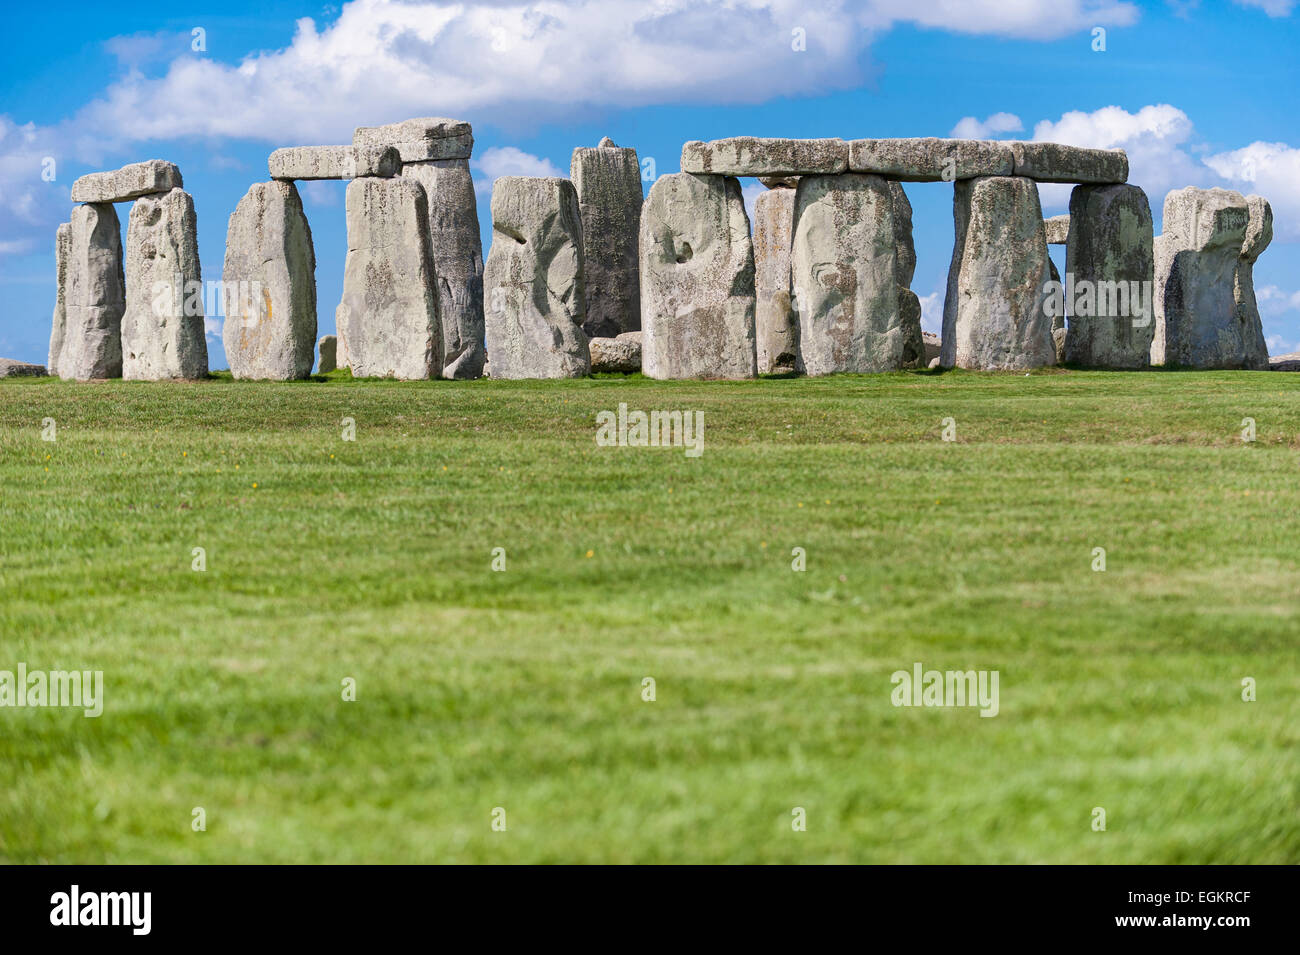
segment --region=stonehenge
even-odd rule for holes
[[[337,366],[337,335],[326,335],[321,337],[317,345],[317,350],[319,354],[318,373],[327,374],[336,370]]]
[[[419,380],[439,377],[442,369],[443,343],[424,189],[415,179],[366,177],[351,180],[346,191],[348,250],[345,263],[342,300],[336,314],[345,342],[353,376]]]
[[[1083,367],[1122,369],[1145,367],[1149,362],[1154,331],[1152,294],[1154,281],[1153,224],[1148,199],[1140,189],[1131,185],[1078,186],[1073,190],[1070,206],[1067,253],[1066,278],[1084,293],[1073,297],[1063,355],[1066,363]]]
[[[791,253],[793,244],[795,188],[784,184],[791,180],[772,180],[781,183],[756,197],[753,229],[756,299],[755,318],[757,369],[758,374],[796,373],[798,360],[798,319],[794,306],[791,283]]]
[[[1003,176],[959,180],[954,185],[956,234],[944,308],[941,366],[988,370],[1023,370],[1052,365],[1056,362],[1051,319],[1045,307],[1050,271],[1038,192],[1033,180],[1021,177]]]
[[[229,219],[223,274],[225,300],[224,346],[234,378],[290,380],[309,377],[313,365],[317,322],[316,314],[315,259],[311,233],[295,183],[276,179],[252,185]]]
[[[128,223],[125,259],[126,306],[121,321],[120,342],[122,357],[121,375],[126,380],[199,379],[207,375],[208,368],[201,272],[198,252],[196,220],[192,197],[178,186],[166,193],[138,197],[132,207]]]
[[[802,176],[796,191],[793,249],[791,254],[792,280],[797,303],[799,365],[808,376],[837,372],[877,372],[902,368],[905,348],[911,341],[900,320],[898,272],[892,194],[885,180],[873,175],[847,173],[834,176]],[[921,346],[913,344],[911,358],[916,361]],[[919,321],[914,338],[920,339]]]
[[[123,368],[122,323],[126,302],[126,293],[119,219],[112,203],[90,203],[74,208],[71,218],[65,293],[65,331],[57,360],[51,359],[61,378],[83,380],[121,377]]]
[[[539,177],[501,177],[495,183],[492,200],[493,241],[485,269],[486,311],[486,341],[493,379],[585,377],[591,368],[588,338],[582,328],[585,308],[583,236],[577,194],[569,179]]]
[[[229,218],[222,281],[225,349],[234,378],[283,380],[310,377],[318,349],[320,372],[346,367],[358,378],[567,378],[608,371],[666,379],[745,379],[759,375],[885,372],[938,366],[1013,372],[1055,364],[1125,370],[1160,364],[1198,368],[1268,368],[1269,361],[1253,285],[1254,264],[1273,238],[1272,211],[1266,199],[1221,189],[1177,189],[1165,198],[1163,235],[1154,236],[1148,198],[1128,180],[1125,152],[1028,141],[736,137],[682,145],[681,172],[658,176],[644,199],[637,151],[609,140],[572,150],[569,178],[502,177],[493,186],[491,251],[484,263],[470,161],[474,140],[469,122],[429,116],[355,129],[351,144],[278,148],[267,157],[268,180],[252,184]],[[55,235],[56,286],[47,369],[64,379],[196,379],[209,373],[194,203],[174,163],[149,160],[80,177],[70,191],[76,206]],[[940,339],[921,331],[921,300],[910,287],[917,264],[907,183],[951,182],[955,230]],[[317,337],[315,249],[296,180],[346,180],[347,256],[334,336]],[[1037,191],[1039,182],[1074,184],[1069,214],[1043,219]],[[767,188],[754,201],[752,232],[738,178],[755,177]],[[1049,245],[1065,245],[1064,280],[1046,253]],[[114,203],[132,202],[124,244]]]
[[[570,177],[578,196],[583,237],[586,291],[584,330],[589,337],[611,337],[641,329],[639,272],[637,239],[643,199],[640,168],[635,149],[618,147],[607,136],[594,148],[576,148],[571,156]]]
[[[1165,198],[1163,233],[1154,240],[1155,276],[1155,324],[1150,356],[1151,363],[1205,369],[1264,369],[1269,366],[1253,290],[1253,262],[1271,237],[1271,210],[1262,198],[1252,203],[1234,190],[1187,188],[1170,192]]]
[[[484,360],[484,266],[475,193],[469,165],[473,144],[472,128],[468,122],[439,117],[413,119],[378,127],[360,127],[355,130],[353,144],[356,149],[380,147],[397,150],[401,176],[419,183],[424,193],[423,205],[427,222],[437,286],[436,291],[443,338],[443,377],[469,379],[482,376]],[[347,357],[346,348],[340,348],[340,368]]]
[[[640,225],[640,258],[642,301],[642,372],[649,378],[750,378],[756,376],[755,315],[755,266],[748,219],[737,179],[721,175],[680,173],[658,177],[645,200]]]

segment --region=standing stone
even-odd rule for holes
[[[1273,239],[1273,214],[1269,202],[1261,196],[1251,195],[1246,198],[1249,215],[1247,230],[1234,279],[1234,299],[1236,303],[1238,323],[1242,330],[1245,352],[1245,366],[1251,368],[1264,368],[1269,366],[1269,357],[1253,285],[1253,264]]]
[[[119,220],[112,203],[91,203],[74,208],[70,225],[70,244],[67,263],[67,287],[65,295],[66,331],[58,362],[58,372],[62,378],[78,380],[121,377],[123,368],[122,326],[125,303],[125,284]]]
[[[570,180],[553,177],[502,177],[495,181],[491,203],[493,238],[485,271],[487,298],[486,335],[493,379],[562,378],[584,377],[590,372],[589,339],[582,329],[584,313],[584,263],[582,228],[577,194]]]
[[[916,255],[913,237],[912,207],[900,182],[890,180],[887,184],[890,193],[893,218],[899,317],[904,334],[903,367],[925,368],[929,364],[925,356],[925,344],[921,323],[922,311],[919,298],[909,287],[915,272]]]
[[[350,370],[351,365],[343,321],[346,311],[341,303],[336,308],[336,367],[340,369],[346,368]]]
[[[638,231],[643,197],[638,157],[635,149],[618,147],[606,137],[597,148],[575,148],[571,160],[571,178],[578,195],[582,223],[586,292],[584,331],[591,337],[611,337],[641,328],[638,253]]]
[[[318,369],[318,374],[327,374],[336,370],[337,364],[337,337],[333,335],[326,335],[321,337],[318,343],[319,358]]]
[[[799,349],[802,368],[811,376],[840,372],[881,372],[903,368],[905,345],[919,350],[899,320],[898,267],[893,217],[893,199],[887,182],[879,177],[856,174],[801,177],[796,196],[795,229],[792,257],[792,274],[799,314]]]
[[[660,176],[653,185],[641,213],[640,241],[643,342],[643,373],[649,378],[748,378],[756,376],[755,317],[755,265],[748,220],[738,180],[728,176],[679,173]]]
[[[1062,298],[1061,307],[1058,314],[1054,312],[1052,316],[1052,335],[1054,350],[1056,357],[1056,364],[1063,364],[1065,360],[1065,352],[1067,332],[1067,315],[1064,301]],[[1050,281],[1061,285],[1061,277],[1054,263],[1049,256],[1048,264]],[[1052,220],[1045,220],[1046,224]]]
[[[1130,369],[1148,366],[1154,329],[1152,296],[1154,283],[1153,222],[1147,198],[1140,188],[1130,185],[1076,186],[1071,196],[1067,251],[1067,272],[1075,289],[1065,344],[1065,360],[1072,365],[1095,368]]]
[[[66,297],[68,264],[71,252],[71,223],[59,224],[56,234],[56,302],[54,310],[47,368],[50,375],[59,375],[58,362],[63,349],[66,333]]]
[[[437,281],[430,243],[425,194],[419,182],[410,178],[360,178],[350,181],[345,195],[348,243],[342,300],[336,313],[340,338],[345,340],[348,360],[354,377],[383,377],[410,380],[437,378],[442,368],[442,334],[438,309]]]
[[[471,379],[481,377],[484,358],[484,268],[476,200],[468,159],[454,158],[403,164],[400,175],[420,183],[424,190],[430,242],[437,281],[438,304],[443,338],[443,378]]]
[[[128,223],[126,257],[126,308],[121,327],[124,378],[131,380],[198,379],[208,375],[208,360],[204,322],[203,292],[193,197],[177,187],[168,192],[140,197],[132,207]]]
[[[1248,201],[1234,190],[1187,188],[1170,192],[1165,199],[1162,235],[1154,242],[1156,283],[1155,333],[1151,354],[1151,363],[1207,369],[1261,368],[1252,349],[1259,317],[1239,314],[1236,292],[1237,274],[1250,220]]]
[[[229,219],[223,277],[226,317],[223,331],[224,347],[235,379],[303,379],[311,374],[316,328],[315,259],[311,233],[296,186],[288,180],[253,184]]]
[[[1050,270],[1038,191],[1033,180],[1017,177],[985,177],[956,181],[954,189],[955,243],[945,302],[941,366],[987,370],[1019,370],[1053,365],[1056,361],[1051,320],[1045,307]]]
[[[757,367],[758,374],[794,373],[797,368],[798,342],[798,320],[791,293],[791,260],[796,192],[794,188],[777,187],[761,194],[756,198],[753,237],[755,265],[756,307],[755,311]]]

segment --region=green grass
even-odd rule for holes
[[[725,383],[598,379],[566,382],[244,382],[79,384],[45,380],[0,382],[0,669],[102,669],[106,685],[102,718],[66,709],[0,709],[0,860],[11,862],[1300,862],[1300,377],[1271,373],[1046,373],[1024,376],[953,372]],[[596,447],[595,414],[625,400],[632,409],[704,410],[705,453]],[[931,669],[998,669],[1002,712],[892,707],[890,673],[919,661]],[[791,548],[806,548],[807,572],[791,571]],[[1241,442],[1242,418],[1257,420],[1258,441]],[[1241,701],[1242,678],[1257,680],[1258,702]],[[807,832],[791,831],[791,808],[807,810]],[[506,548],[507,571],[491,572],[492,548]],[[341,441],[342,417],[356,419],[356,442]],[[1106,548],[1107,571],[1091,571],[1093,547]],[[493,807],[506,808],[507,831],[491,831]],[[191,571],[191,548],[202,546],[208,571]],[[357,680],[357,702],[341,700],[343,678]],[[945,417],[956,419],[956,442],[939,440]],[[208,830],[191,831],[191,809],[202,806]],[[40,440],[45,417],[57,421],[57,442]],[[656,702],[640,699],[645,676],[657,680]],[[1107,810],[1107,832],[1091,831],[1096,806]]]

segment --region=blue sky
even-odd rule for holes
[[[1271,353],[1300,351],[1300,65],[1299,0],[862,0],[594,0],[460,4],[366,0],[332,5],[285,1],[194,6],[73,3],[28,8],[8,18],[0,122],[0,356],[45,362],[54,301],[54,230],[71,214],[70,186],[78,175],[152,157],[177,162],[196,204],[204,279],[220,279],[228,217],[251,183],[267,179],[266,156],[278,146],[349,142],[352,128],[431,114],[473,122],[480,219],[486,251],[491,180],[503,174],[567,175],[571,150],[608,136],[653,160],[657,174],[676,172],[683,141],[737,135],[870,137],[948,135],[1041,139],[1130,150],[1131,180],[1146,189],[1158,222],[1165,192],[1187,185],[1222,186],[1267,196],[1274,208],[1277,236],[1254,270]],[[908,184],[919,264],[913,287],[923,299],[926,328],[937,330],[953,232],[950,185]],[[342,182],[300,186],[316,243],[320,332],[332,332],[346,249]],[[1067,211],[1069,186],[1042,189],[1045,214]],[[215,319],[209,341],[211,367],[227,367]],[[745,179],[748,199],[763,187]],[[54,181],[42,176],[52,157]]]

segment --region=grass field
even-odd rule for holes
[[[105,677],[103,716],[56,708],[0,708],[0,862],[1300,862],[1300,376],[1271,373],[1048,373],[1028,376],[930,372],[730,383],[598,379],[562,382],[246,382],[74,384],[48,380],[0,381],[0,669],[99,669]],[[703,410],[705,451],[596,447],[595,415],[623,401],[632,409]],[[999,671],[1001,712],[892,706],[891,672],[924,668]],[[806,549],[806,572],[792,571],[792,548]],[[1093,807],[1106,809],[1106,832],[1092,831]],[[1257,441],[1242,442],[1243,418],[1256,420]],[[1257,701],[1242,702],[1244,677],[1256,680]],[[193,548],[205,548],[207,571],[192,571]],[[57,441],[42,441],[42,419],[55,419]],[[343,417],[355,419],[356,441],[342,441]],[[955,442],[941,441],[942,419],[954,418]],[[205,809],[206,832],[191,829],[193,808]],[[791,828],[793,808],[806,810],[806,832]],[[505,808],[506,831],[492,830],[494,808]],[[505,549],[506,571],[490,569],[496,547]],[[642,700],[643,678],[655,679],[656,700]],[[343,701],[343,679],[356,680],[356,701]]]

